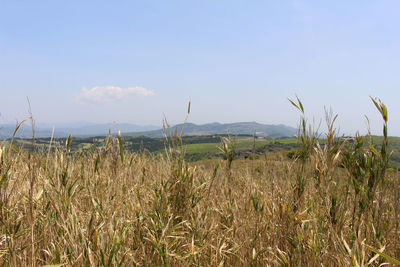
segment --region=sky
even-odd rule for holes
[[[0,123],[20,121],[28,116],[27,96],[30,101],[33,114],[38,123],[72,122],[83,121],[105,123],[116,121],[145,125],[161,125],[164,114],[171,124],[183,122],[186,116],[188,101],[192,100],[189,121],[196,123],[254,121],[269,124],[284,124],[297,127],[300,114],[289,103],[288,98],[294,99],[296,95],[302,100],[308,121],[317,126],[324,117],[324,106],[338,113],[337,125],[342,133],[351,134],[367,131],[366,115],[369,119],[372,133],[382,134],[382,120],[369,97],[378,97],[387,105],[389,113],[389,135],[400,135],[400,89],[400,28],[400,1],[261,1],[257,0],[145,1],[44,1],[0,0]]]

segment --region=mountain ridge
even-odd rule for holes
[[[292,127],[282,124],[275,125],[273,124],[263,124],[255,122],[247,122],[221,123],[217,122],[202,124],[198,124],[187,122],[186,124],[178,124],[170,127],[171,131],[180,130],[184,126],[183,134],[189,136],[194,135],[230,134],[235,135],[240,134],[253,135],[255,132],[257,136],[282,137],[291,137],[296,133],[296,129]],[[59,127],[54,127],[54,137],[66,137],[70,134],[76,137],[106,136],[111,129],[111,134],[115,134],[119,131],[125,136],[142,136],[158,138],[163,136],[163,128],[151,125],[146,126],[124,123],[104,123],[100,124],[92,123],[81,123],[75,125],[73,123],[69,124],[54,123]],[[53,127],[48,124],[37,124],[35,131],[35,137],[40,138],[51,137],[53,133]],[[0,127],[0,139],[4,139],[11,138],[16,126],[12,124],[2,124]],[[28,124],[23,124],[18,131],[16,137],[23,138],[32,138],[32,127]]]
[[[263,124],[255,122],[247,122],[225,123],[218,123],[218,122],[203,124],[198,125],[190,122],[183,124],[178,124],[169,128],[174,133],[176,129],[179,133],[184,125],[183,131],[183,135],[187,136],[202,135],[225,134],[230,134],[235,135],[240,134],[253,135],[254,133],[258,136],[281,137],[291,137],[298,132],[296,128],[282,124],[277,125],[271,124]],[[126,136],[131,135],[141,135],[155,138],[163,135],[162,129],[158,130],[148,131],[147,132],[125,133]]]
[[[139,125],[127,123],[89,123],[80,122],[78,123],[56,123],[52,124],[48,123],[38,123],[35,128],[35,136],[39,138],[51,137],[53,133],[53,125],[54,127],[54,137],[66,137],[70,134],[77,137],[106,136],[110,130],[113,135],[119,132],[117,131],[128,132],[148,131],[161,128],[159,126],[149,125]],[[17,125],[11,124],[0,124],[0,139],[4,139],[11,138],[14,131]],[[21,126],[16,135],[16,137],[23,138],[32,138],[32,129],[30,124],[26,123]]]

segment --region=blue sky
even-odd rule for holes
[[[389,135],[400,135],[399,101],[400,71],[400,2],[396,1],[210,1],[16,1],[1,0],[0,8],[0,123],[24,119],[27,115],[26,96],[30,98],[33,113],[38,122],[70,122],[77,121],[108,122],[112,121],[160,125],[164,112],[171,124],[182,122],[186,114],[188,100],[192,99],[192,112],[189,120],[196,123],[249,121],[296,126],[299,116],[286,99],[297,95],[303,100],[308,118],[317,120],[323,117],[324,106],[331,107],[339,116],[338,123],[343,133],[353,133],[357,130],[366,131],[365,114],[370,118],[372,131],[380,134],[382,122],[370,100],[369,95],[380,97],[389,108]]]

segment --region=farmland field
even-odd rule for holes
[[[266,152],[291,151],[296,148],[297,140],[293,138],[269,139],[262,138],[255,140],[255,148],[253,136],[233,136],[235,152],[240,159],[253,153],[260,155]],[[192,136],[183,138],[184,149],[187,157],[186,160],[191,161],[196,161],[206,159],[213,159],[222,158],[223,154],[217,148],[221,141],[221,138],[228,135],[215,135],[211,136]],[[146,151],[152,153],[165,153],[165,139],[161,138],[155,138],[126,136],[121,138],[123,139],[124,149],[134,152]],[[95,147],[100,148],[106,145],[106,137],[76,138],[73,137],[71,145],[71,151],[75,152],[80,151],[87,151]],[[396,169],[400,168],[400,137],[389,137],[389,150],[393,152],[389,166],[391,168]],[[47,151],[50,143],[50,138],[39,138],[36,142],[36,148],[40,150]],[[24,149],[31,150],[30,139],[17,139],[14,141],[17,146],[24,144]],[[66,138],[57,138],[52,141],[54,146],[65,144]],[[382,137],[376,136],[372,136],[372,140],[379,148],[382,141]],[[325,141],[321,139],[320,141],[322,145]]]
[[[1,227],[2,231],[0,265],[48,264],[100,266],[128,265],[139,266],[209,266],[324,265],[361,265],[368,261],[378,265],[386,261],[388,255],[400,258],[399,230],[400,208],[398,200],[400,185],[397,171],[378,165],[364,166],[360,159],[370,157],[371,162],[378,160],[366,150],[361,158],[353,152],[358,148],[351,143],[343,147],[340,158],[331,156],[340,146],[339,140],[315,140],[307,158],[298,154],[302,146],[296,139],[254,139],[250,136],[168,137],[172,144],[162,139],[111,136],[86,139],[55,139],[50,147],[49,140],[18,140],[2,143],[0,152],[1,190]],[[368,180],[375,171],[384,182],[376,184],[374,191],[370,191]],[[383,136],[374,139],[376,151],[382,151]],[[297,151],[292,159],[288,158],[287,151],[295,147]],[[377,250],[385,252],[382,257],[374,256]],[[191,158],[198,161],[187,162]]]

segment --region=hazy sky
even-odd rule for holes
[[[30,99],[33,113],[38,122],[70,122],[77,121],[108,122],[112,121],[160,125],[164,113],[172,124],[182,122],[186,115],[188,99],[192,99],[192,111],[189,120],[195,123],[251,121],[273,124],[297,125],[299,115],[286,100],[297,95],[303,100],[308,118],[318,121],[322,116],[325,105],[339,114],[338,122],[343,132],[350,133],[366,129],[364,115],[369,116],[373,133],[381,133],[381,120],[369,98],[370,95],[380,97],[389,108],[389,135],[400,135],[400,74],[400,1],[279,1],[253,1],[215,0],[187,1],[30,1],[0,0],[0,123],[24,119],[27,114],[27,95]]]

